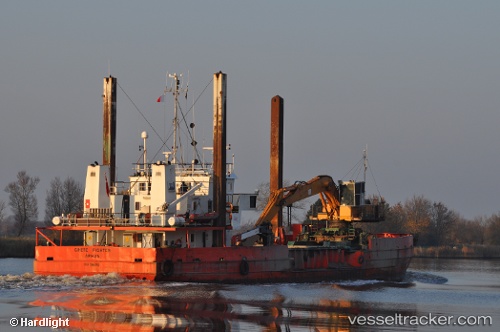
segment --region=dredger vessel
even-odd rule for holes
[[[83,210],[52,218],[53,226],[37,228],[34,267],[34,273],[42,275],[70,275],[79,276],[116,273],[128,278],[161,281],[239,283],[310,282],[346,279],[371,279],[402,280],[413,255],[413,237],[408,234],[369,234],[353,226],[353,222],[378,222],[384,219],[384,202],[365,198],[364,182],[346,181],[335,183],[329,175],[316,176],[305,182],[297,182],[290,186],[283,186],[283,99],[277,95],[271,99],[271,124],[270,195],[266,206],[252,227],[243,230],[240,226],[243,216],[256,212],[257,193],[238,193],[234,191],[235,179],[234,162],[226,162],[226,74],[218,72],[213,77],[213,159],[211,163],[194,159],[192,163],[184,164],[177,160],[175,149],[162,160],[149,163],[146,155],[147,133],[143,132],[143,157],[126,182],[115,179],[116,123],[116,95],[117,79],[111,76],[104,78],[103,109],[103,159],[101,164],[94,162],[87,167]],[[301,224],[294,224],[288,229],[283,225],[282,209],[299,201],[316,195],[321,199],[322,209],[315,217]],[[171,91],[176,102],[181,89],[178,75],[171,75],[174,81]]]

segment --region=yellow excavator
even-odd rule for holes
[[[384,220],[383,202],[371,202],[364,199],[364,182],[346,181],[339,181],[339,187],[329,175],[319,175],[306,182],[300,181],[290,186],[284,187],[271,192],[268,202],[255,224],[255,228],[232,237],[232,245],[242,245],[244,241],[257,235],[262,239],[263,245],[269,245],[273,243],[284,244],[283,227],[273,223],[273,218],[280,212],[282,207],[289,206],[298,201],[314,196],[319,195],[322,205],[322,212],[318,213],[317,219],[324,220],[326,233],[331,232],[339,234],[338,228],[329,228],[329,223],[374,222]],[[325,236],[315,237],[324,240]]]

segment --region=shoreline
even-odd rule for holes
[[[500,246],[496,245],[461,245],[457,246],[423,247],[414,247],[414,258],[444,258],[451,259],[455,258],[460,259],[496,259],[500,258]]]
[[[35,237],[0,237],[0,258],[34,258],[35,254],[35,244],[36,240]]]

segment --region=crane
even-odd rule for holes
[[[341,204],[341,197],[342,187],[337,186],[331,176],[327,175],[319,175],[307,181],[297,181],[293,185],[281,188],[271,192],[268,202],[255,224],[255,228],[232,237],[232,244],[236,245],[249,238],[258,235],[262,238],[265,245],[274,242],[269,240],[269,237],[273,235],[271,228],[274,228],[274,236],[278,239],[276,243],[284,244],[284,239],[282,227],[272,224],[273,217],[277,215],[282,207],[289,206],[298,201],[317,195],[319,195],[323,208],[322,217],[327,220],[334,221],[354,222],[379,221],[383,219],[383,209],[379,208],[379,204],[369,204],[351,205]]]

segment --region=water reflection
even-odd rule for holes
[[[324,289],[325,298],[315,298],[304,304],[299,298],[288,297],[275,291],[265,299],[245,293],[244,286],[234,289],[235,286],[188,284],[166,285],[156,284],[153,288],[150,284],[124,285],[101,288],[87,288],[65,292],[57,291],[41,291],[36,294],[36,300],[29,304],[36,306],[50,307],[52,318],[70,318],[70,331],[160,331],[164,330],[181,331],[290,331],[304,330],[323,331],[353,331],[362,327],[350,325],[349,318],[359,314],[368,315],[394,315],[394,307],[374,306],[359,301],[331,299],[328,292],[359,287],[362,291],[370,287],[377,288],[379,284],[375,283],[371,286],[344,284],[324,284],[319,287]],[[407,308],[398,312],[405,315],[414,315],[416,310]],[[245,290],[253,292],[254,288]],[[265,287],[259,291],[266,291]]]
[[[138,283],[113,274],[79,278],[64,276],[35,276],[27,269],[17,269],[15,274],[10,274],[11,268],[2,269],[5,265],[0,264],[0,331],[21,331],[7,324],[12,317],[35,317],[70,318],[70,331],[159,331],[163,330],[186,331],[370,331],[378,330],[391,331],[467,331],[472,327],[442,326],[418,326],[386,325],[381,327],[357,324],[351,325],[349,319],[357,315],[390,317],[399,314],[405,316],[425,316],[431,313],[442,315],[487,315],[492,317],[494,322],[500,321],[500,312],[498,308],[500,301],[500,260],[476,260],[414,259],[404,281],[397,283],[372,280],[303,284],[231,285],[172,283]],[[499,328],[474,326],[474,331],[493,331]],[[36,328],[37,331],[54,331],[50,328]]]

